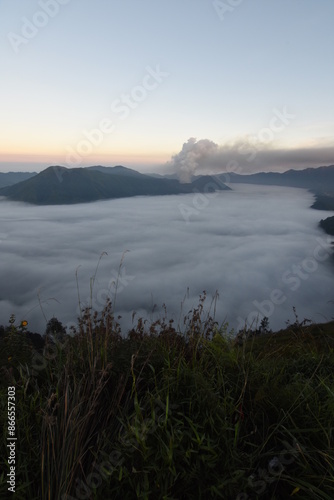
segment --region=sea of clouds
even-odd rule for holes
[[[118,199],[85,204],[42,207],[7,201],[4,197],[0,201],[0,324],[7,324],[11,314],[15,314],[17,323],[26,318],[32,331],[44,332],[46,321],[55,316],[67,327],[75,323],[80,313],[78,288],[81,307],[92,304],[95,310],[101,311],[108,296],[115,302],[116,315],[120,314],[125,330],[132,326],[132,313],[153,320],[163,316],[162,304],[166,305],[168,315],[181,325],[184,314],[198,305],[199,294],[206,290],[208,308],[217,290],[220,296],[216,304],[216,320],[220,323],[226,320],[235,331],[247,324],[255,326],[264,316],[268,316],[272,330],[284,327],[286,321],[294,322],[293,305],[301,322],[305,317],[317,322],[330,321],[334,315],[334,268],[332,240],[318,226],[319,220],[333,214],[310,209],[313,199],[312,193],[300,189],[236,184],[231,186],[233,190],[203,195],[196,194]]]

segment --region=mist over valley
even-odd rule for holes
[[[233,190],[202,194],[197,193],[150,197],[144,196],[103,201],[86,204],[47,206],[41,207],[0,198],[1,288],[1,320],[4,324],[13,312],[18,320],[28,320],[30,330],[44,333],[46,321],[55,316],[68,327],[76,323],[80,311],[76,279],[77,272],[81,307],[92,305],[94,310],[101,311],[108,297],[114,302],[117,282],[115,313],[122,316],[121,324],[127,329],[132,325],[132,314],[153,320],[163,315],[162,305],[166,304],[167,314],[182,325],[182,316],[198,304],[199,295],[206,291],[208,308],[217,290],[216,319],[220,324],[227,320],[230,328],[239,329],[245,325],[254,326],[265,316],[269,316],[271,329],[283,328],[287,320],[294,322],[293,306],[301,320],[307,318],[317,322],[330,321],[333,316],[334,285],[333,280],[332,238],[319,227],[321,212],[310,209],[315,197],[306,190],[286,187],[233,184]],[[90,288],[91,278],[96,275],[91,295]]]

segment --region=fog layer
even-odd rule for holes
[[[0,322],[5,325],[13,312],[18,322],[26,318],[30,330],[44,332],[46,321],[55,316],[67,326],[75,322],[80,313],[77,281],[81,306],[92,304],[96,310],[101,311],[107,297],[115,300],[117,282],[116,313],[122,315],[125,328],[130,328],[132,311],[154,320],[162,315],[162,304],[166,304],[167,312],[178,322],[180,317],[198,304],[198,296],[205,290],[208,296],[207,305],[218,290],[216,317],[218,322],[228,321],[231,328],[239,329],[246,323],[253,326],[264,316],[268,316],[273,329],[284,327],[287,320],[294,321],[293,305],[301,321],[305,318],[320,322],[332,319],[334,299],[334,271],[331,239],[318,228],[318,220],[333,214],[309,209],[314,196],[304,190],[277,187],[233,185],[233,191],[203,195],[197,194],[157,197],[139,197],[71,206],[48,206],[40,207],[0,200],[0,247],[1,253]]]

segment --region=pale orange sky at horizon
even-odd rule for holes
[[[223,15],[213,2],[182,2],[175,0],[164,2],[126,0],[94,3],[87,0],[59,3],[56,14],[48,15],[40,0],[28,1],[8,0],[0,3],[0,31],[3,36],[0,52],[2,67],[0,103],[1,119],[0,172],[16,169],[25,170],[35,163],[38,169],[54,164],[71,167],[99,164],[120,164],[139,169],[163,169],[173,156],[181,153],[189,138],[212,142],[226,151],[250,136],[258,151],[277,150],[291,151],[287,158],[282,158],[261,166],[271,168],[301,168],[305,151],[299,159],[292,151],[311,148],[309,167],[334,162],[333,54],[334,38],[332,23],[334,12],[334,0],[323,0],[320,5],[314,0],[303,0],[303,6],[290,0],[246,2],[238,2]],[[254,161],[249,170],[258,168]]]

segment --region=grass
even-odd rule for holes
[[[2,424],[0,490],[0,498],[31,499],[163,499],[167,500],[220,498],[241,500],[261,498],[332,499],[334,495],[334,378],[334,322],[321,325],[293,324],[283,331],[261,335],[246,335],[237,339],[228,333],[228,325],[218,326],[205,310],[203,293],[197,307],[184,318],[182,330],[165,317],[148,326],[140,319],[127,336],[123,337],[109,301],[100,315],[88,308],[84,311],[72,336],[66,336],[66,342],[53,344],[46,340],[43,353],[37,355],[22,327],[16,325],[13,317],[1,340],[1,420]],[[16,386],[16,492],[13,496],[7,489],[7,386]]]

